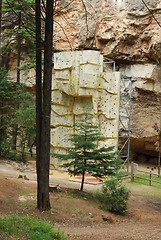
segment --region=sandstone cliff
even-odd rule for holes
[[[54,47],[55,51],[75,50],[84,49],[97,49],[105,56],[112,59],[116,62],[116,68],[123,76],[131,77],[132,81],[132,103],[131,126],[131,156],[136,158],[143,153],[145,157],[154,156],[158,157],[155,145],[158,133],[156,128],[160,128],[161,110],[161,28],[156,20],[161,24],[161,2],[157,0],[145,0],[150,12],[141,0],[72,0],[59,0],[55,11],[54,20]],[[34,72],[31,70],[29,78],[33,78]],[[25,82],[27,77],[23,76]],[[14,71],[11,71],[13,76]]]
[[[91,0],[81,1],[77,0],[73,1],[68,0],[64,1],[58,1],[57,8],[62,9],[65,4],[68,6],[55,16],[54,29],[54,47],[57,51],[81,49],[96,49],[100,50],[102,54],[115,61],[117,69],[125,76],[132,78],[132,102],[131,125],[131,157],[135,158],[139,158],[139,154],[144,154],[145,158],[149,158],[153,160],[153,156],[157,157],[157,153],[155,145],[158,133],[156,129],[160,127],[161,111],[161,28],[156,20],[161,24],[161,2],[157,0],[147,0],[145,1],[151,12],[151,14],[147,8],[141,0]]]

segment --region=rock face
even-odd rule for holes
[[[55,51],[75,50],[93,49],[98,50],[105,56],[115,61],[116,65],[116,69],[120,71],[123,75],[131,78],[133,83],[132,88],[131,139],[131,157],[137,158],[140,153],[147,157],[152,156],[157,156],[157,151],[155,147],[155,143],[158,135],[156,128],[160,128],[161,110],[161,2],[157,0],[72,0],[57,0],[57,4],[54,17],[54,47]],[[29,78],[34,74],[31,70]],[[28,78],[24,76],[24,82]]]
[[[161,113],[161,25],[161,2],[156,0],[146,0],[144,5],[143,0],[95,0],[73,1],[68,0],[64,1],[58,1],[55,17],[54,30],[54,47],[56,51],[86,49],[98,49],[102,54],[116,62],[116,67],[123,75],[132,78],[132,89],[131,138],[131,158],[138,159],[144,154],[144,159],[150,159],[157,156],[157,151],[154,144],[157,140],[158,133],[155,126],[160,129]],[[62,11],[60,13],[58,9]]]
[[[54,37],[55,49],[59,50],[87,48],[95,48],[100,50],[104,54],[120,62],[134,62],[142,63],[149,62],[160,63],[161,59],[161,32],[160,27],[150,13],[142,1],[143,0],[101,0],[97,1],[97,0],[84,1],[84,5],[81,1],[76,0],[74,1],[66,0],[65,3],[61,1],[58,1],[58,8],[61,9],[66,4],[67,7],[59,14],[55,18],[54,31],[55,35]],[[157,20],[159,22],[161,22],[161,5],[160,1],[154,0],[148,0],[146,3],[150,10]]]

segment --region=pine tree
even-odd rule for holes
[[[33,54],[35,47],[35,21],[34,4],[34,0],[26,0],[20,1],[8,0],[4,0],[3,3],[3,20],[2,20],[4,27],[5,25],[3,36],[2,38],[3,48],[2,50],[6,52],[6,51],[13,50],[18,48],[17,38],[19,37],[22,45],[22,50],[27,53],[30,58]]]
[[[16,91],[16,95],[17,97],[19,93],[18,91],[21,81],[21,69],[26,70],[27,70],[35,65],[33,62],[35,53],[35,46],[34,39],[35,35],[34,30],[35,30],[34,9],[34,0],[15,1],[13,0],[4,0],[3,3],[3,14],[4,12],[3,22],[6,26],[4,30],[2,41],[2,53],[5,54],[11,50],[13,51],[16,50],[17,54],[17,72]],[[17,137],[18,125],[14,123],[13,128],[13,138],[12,149],[16,151],[17,143]],[[21,63],[22,51],[27,53],[27,56],[30,57],[30,62],[25,63],[25,65],[21,66]],[[16,103],[15,110],[19,110],[19,106],[18,103]]]
[[[74,129],[75,133],[70,136],[70,140],[73,146],[67,149],[68,154],[52,154],[57,158],[62,160],[63,162],[61,166],[67,169],[70,174],[75,176],[82,174],[81,192],[83,190],[85,175],[87,173],[97,178],[102,178],[111,175],[116,174],[117,171],[120,164],[120,159],[119,161],[118,153],[115,151],[113,146],[108,148],[104,147],[99,147],[100,141],[104,141],[104,138],[100,132],[97,125],[92,123],[92,118],[86,115],[85,119],[84,121],[80,121],[75,124]]]

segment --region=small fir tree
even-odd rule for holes
[[[104,140],[104,138],[100,132],[97,125],[92,123],[92,118],[86,115],[86,116],[84,121],[80,121],[75,124],[74,129],[75,133],[70,136],[70,140],[73,147],[67,148],[68,154],[52,154],[57,158],[63,160],[63,164],[60,166],[67,168],[68,172],[72,175],[78,175],[82,174],[81,191],[83,191],[84,182],[85,178],[85,174],[87,173],[97,178],[102,178],[107,176],[116,174],[117,171],[120,164],[120,159],[119,161],[118,153],[114,151],[114,147],[99,147],[99,142]]]

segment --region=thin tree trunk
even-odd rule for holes
[[[82,172],[82,176],[81,189],[79,190],[83,191],[84,184],[85,176],[85,170],[86,164],[86,160],[84,160],[84,166]],[[84,151],[86,151],[85,149]]]
[[[158,176],[160,179],[160,174],[161,160],[161,112],[160,114],[160,123],[159,136],[159,147],[158,160]]]
[[[0,144],[1,146],[1,142],[2,142],[5,130],[3,125],[4,123],[3,110],[0,110],[3,112],[0,114]],[[0,105],[1,109],[3,109],[3,97],[1,101],[0,100]],[[1,157],[1,152],[0,155]]]
[[[85,173],[84,168],[82,172],[82,176],[81,189],[79,190],[83,191],[84,183],[85,177]]]
[[[53,37],[53,0],[47,0],[46,3],[46,10],[45,33],[44,56],[44,66],[43,89],[43,110],[42,114],[41,133],[41,156],[39,160],[38,161],[38,167],[39,167],[37,172],[38,174],[38,207],[40,211],[50,210],[49,187],[49,176],[50,154],[50,125],[51,103],[51,92],[52,70],[52,59]]]
[[[17,84],[19,88],[20,80],[20,67],[21,53],[21,36],[20,32],[19,33],[18,31],[18,36],[17,40],[18,48],[17,46],[18,50],[17,65]],[[21,29],[21,12],[19,12],[18,21],[18,28],[19,32]],[[19,107],[18,104],[17,107]]]
[[[41,68],[42,60],[41,39],[41,5],[40,0],[36,0],[35,2],[36,16],[36,158],[37,178],[37,208],[40,209],[41,209],[41,200],[39,196],[39,189],[41,189],[41,181],[40,183],[41,177],[40,167],[41,161],[41,136],[42,116],[42,66]]]
[[[84,184],[85,176],[85,170],[86,164],[86,160],[84,160],[84,166],[82,172],[82,176],[81,189],[79,190],[83,191]],[[84,154],[85,156],[86,151],[86,147],[85,146],[83,150]],[[86,133],[85,135],[85,139],[84,139],[86,142],[87,138]]]
[[[158,158],[158,178],[160,178],[160,163],[161,155],[161,151],[159,149]]]
[[[16,108],[15,108],[16,110],[19,109],[18,96],[19,87],[20,83],[20,68],[21,52],[21,35],[18,31],[17,44],[17,55],[18,53],[17,58],[17,74],[16,91]],[[12,149],[15,150],[16,150],[17,140],[17,136],[18,126],[16,123],[13,127],[13,144]],[[18,21],[18,30],[22,29],[21,28],[21,12],[19,12]]]
[[[1,46],[1,40],[2,26],[2,0],[0,0],[0,48]]]

